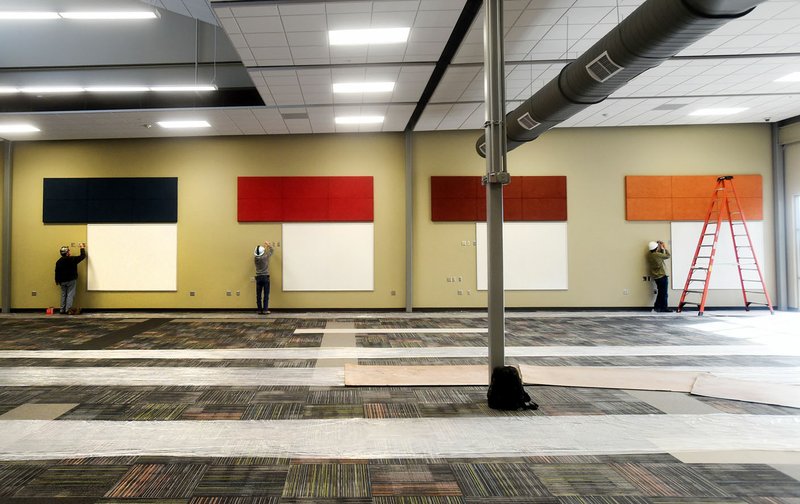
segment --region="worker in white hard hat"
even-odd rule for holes
[[[266,240],[263,245],[256,246],[254,252],[256,292],[256,297],[258,314],[269,314],[270,312],[268,308],[269,304],[270,284],[269,260],[274,250],[273,246]]]
[[[668,278],[665,267],[664,261],[672,256],[663,241],[651,241],[648,245],[647,261],[651,276],[655,282],[657,289],[657,294],[654,306],[654,312],[671,312],[674,311],[668,308]]]

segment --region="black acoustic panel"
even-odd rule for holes
[[[43,223],[177,223],[177,178],[98,178],[68,179],[44,179],[43,216]]]

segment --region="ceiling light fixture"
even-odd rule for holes
[[[800,82],[800,72],[794,72],[789,74],[775,80],[774,82]]]
[[[407,41],[410,32],[410,28],[405,27],[403,28],[387,28],[365,29],[343,30],[329,30],[329,41],[330,45],[355,45],[380,44],[403,43]]]
[[[215,85],[175,85],[171,86],[154,86],[150,87],[150,90],[156,92],[175,92],[198,91],[198,92],[205,91],[214,91],[218,89]]]
[[[28,87],[23,87],[19,90],[24,93],[37,94],[63,94],[80,93],[84,92],[84,88],[79,86],[32,86]]]
[[[30,12],[16,11],[0,11],[0,20],[46,20],[59,19],[59,16],[57,12],[46,12],[42,11],[36,12],[28,11]]]
[[[732,115],[748,110],[748,108],[736,107],[730,107],[728,108],[713,108],[699,109],[694,111],[689,114],[691,116],[719,116]]]
[[[25,133],[38,132],[41,130],[33,125],[27,124],[20,124],[0,124],[0,133]]]
[[[340,116],[335,118],[335,123],[345,125],[368,124],[379,124],[384,122],[384,116]]]
[[[20,90],[14,87],[4,87],[0,86],[0,94],[14,94],[20,92]]]
[[[60,18],[78,20],[145,20],[158,18],[157,12],[151,11],[108,11],[104,12],[86,11],[72,11],[68,12],[59,12]]]
[[[357,83],[333,83],[333,93],[368,93],[389,92],[393,91],[395,84],[394,82],[363,82]]]
[[[175,121],[161,121],[156,123],[161,127],[169,129],[184,128],[211,128],[211,124],[204,120],[177,120]]]
[[[84,88],[86,92],[95,93],[129,93],[146,92],[150,90],[150,88],[146,86],[92,86]]]

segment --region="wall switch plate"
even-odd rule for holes
[[[34,297],[38,295],[38,292],[36,291],[31,291],[31,296],[35,296]]]
[[[396,292],[395,290],[391,290],[390,293],[391,296],[396,296]]]
[[[196,296],[196,291],[190,291],[189,294],[189,296]]]
[[[624,295],[629,295],[629,289],[625,288],[625,290],[624,288],[622,292],[623,294]]]
[[[458,291],[458,295],[463,295],[463,290],[459,289]]]
[[[241,294],[241,293],[238,289],[236,292],[236,296],[240,296]]]
[[[228,290],[227,292],[226,290],[226,296],[232,296],[232,291]]]

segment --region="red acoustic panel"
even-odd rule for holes
[[[372,222],[374,217],[373,177],[238,177],[238,222]]]
[[[509,221],[565,221],[567,217],[566,188],[566,176],[519,176],[511,178],[511,182],[503,189],[504,220]],[[481,177],[473,176],[431,176],[431,220],[435,222],[440,221],[452,221],[471,222],[486,220],[486,197],[485,189],[481,184]]]

